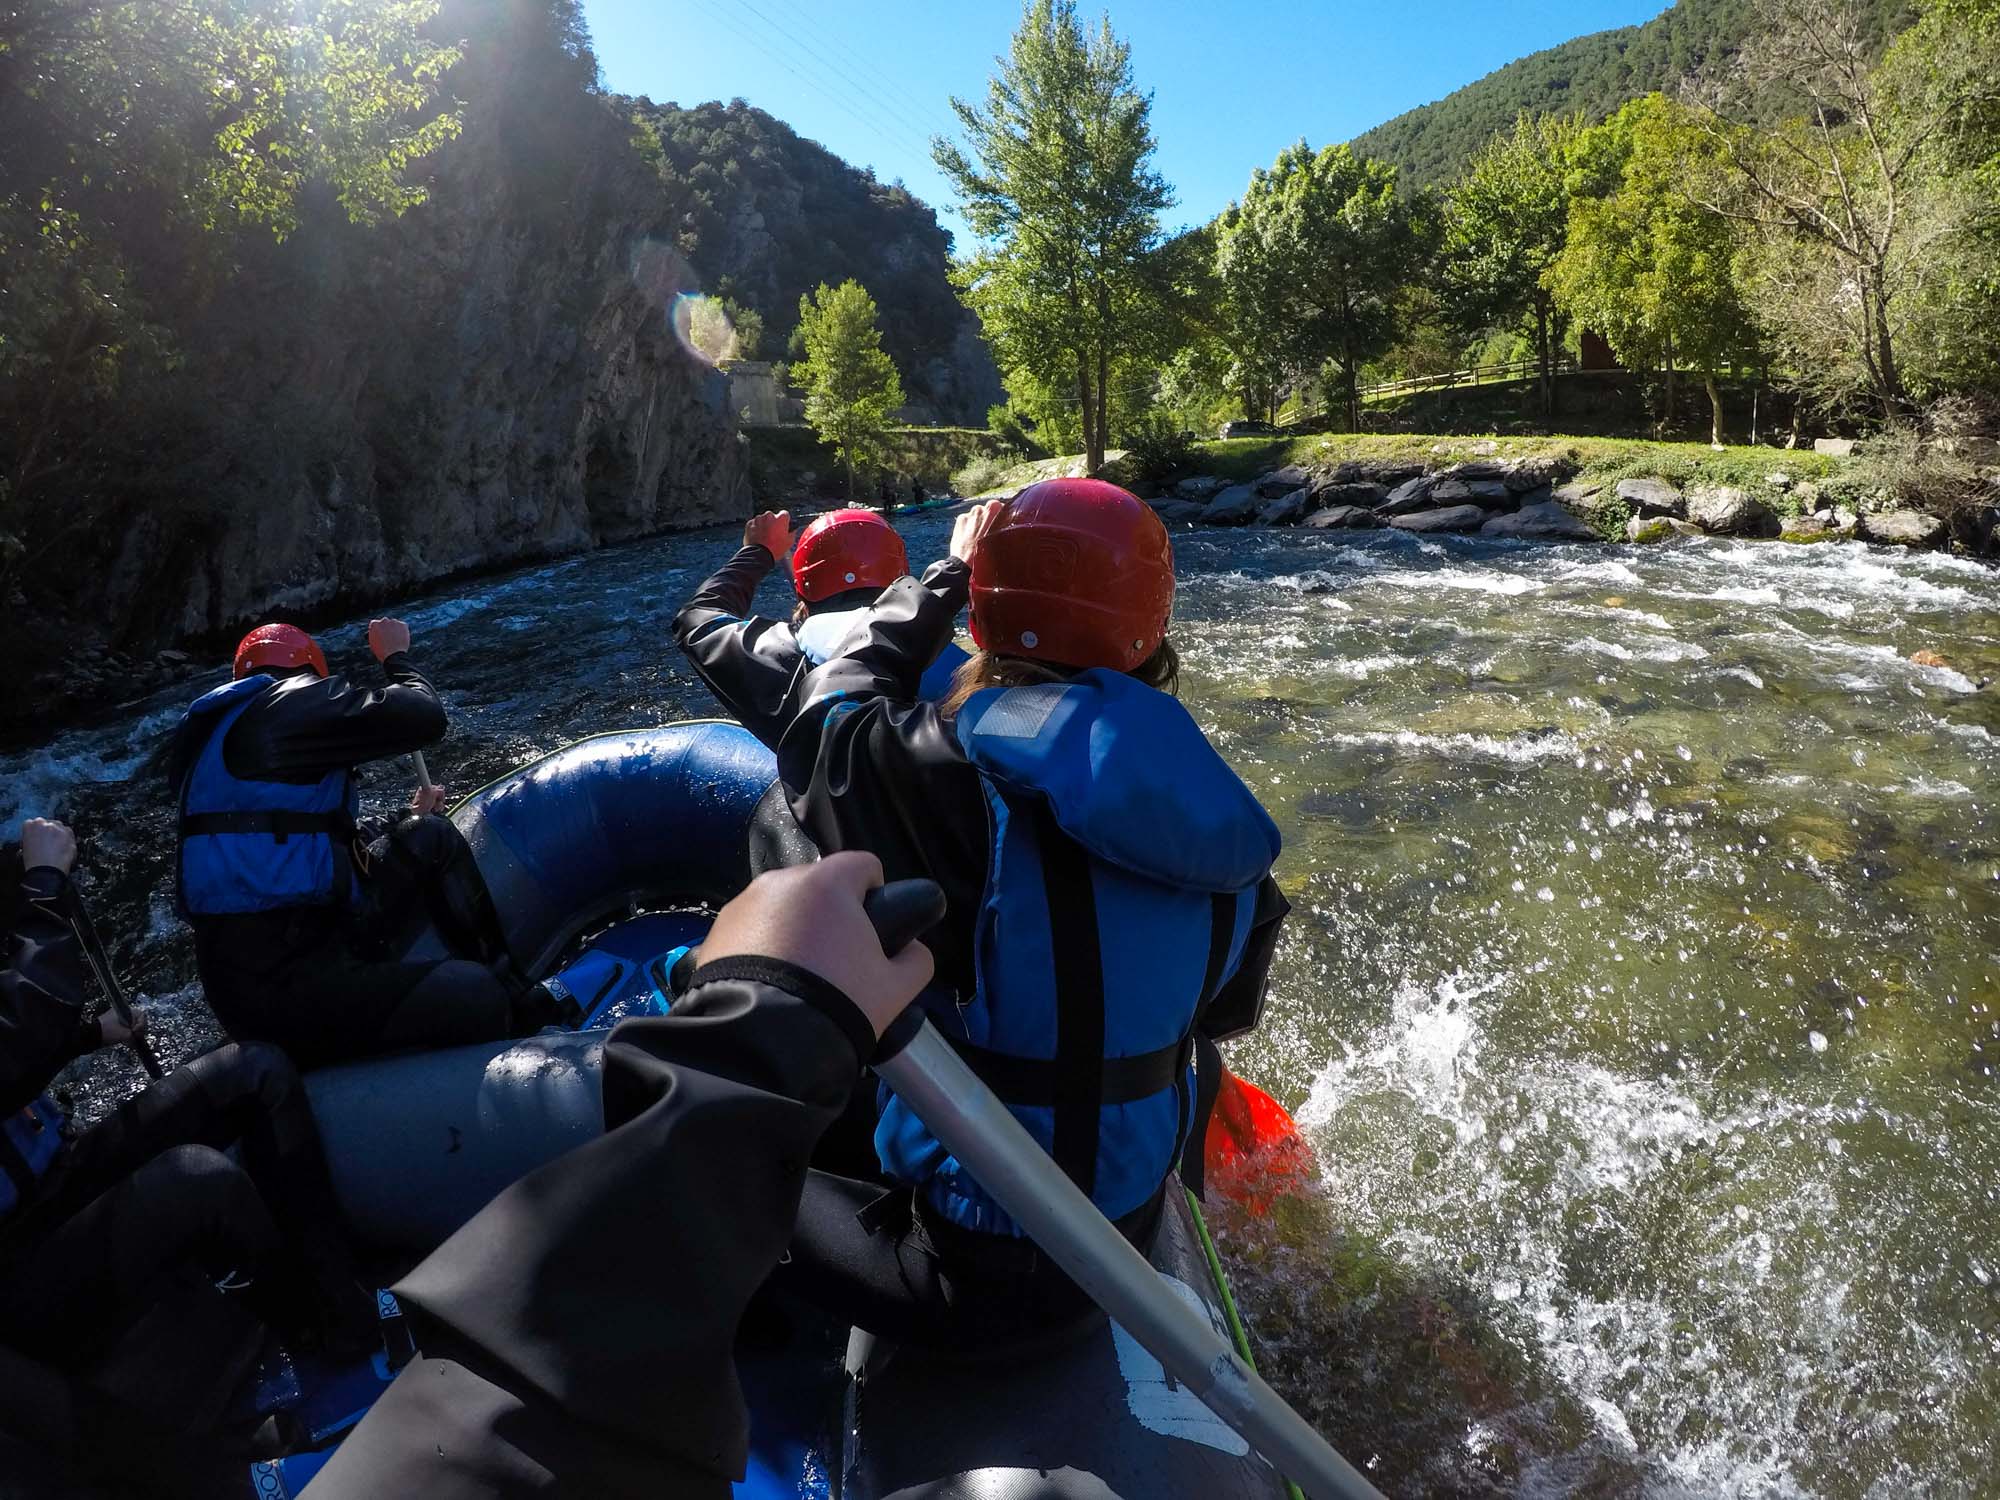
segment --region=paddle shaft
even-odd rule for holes
[[[431,778],[424,755],[421,751],[412,751],[412,757],[420,788],[428,791],[434,784]]]
[[[876,1058],[872,1067],[994,1198],[1096,1303],[1223,1421],[1250,1442],[1273,1466],[1316,1500],[1383,1500],[1378,1491],[1273,1391],[1202,1314],[1171,1291],[1145,1257],[1115,1229],[926,1019],[911,1028],[901,1019],[889,1036],[909,1038],[892,1056]],[[902,881],[877,889],[864,905],[891,954],[942,914],[942,893],[930,882]],[[917,922],[926,904],[934,908],[930,921]]]
[[[87,961],[116,1019],[129,1030],[135,1026],[135,1014],[118,980],[94,923],[73,886],[65,888],[70,922]],[[163,1077],[165,1071],[149,1041],[141,1035],[128,1037],[127,1043],[149,1076],[155,1080]]]

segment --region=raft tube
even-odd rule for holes
[[[700,936],[710,912],[741,890],[751,876],[752,831],[771,823],[776,761],[770,751],[734,723],[696,722],[593,736],[545,756],[475,792],[451,814],[475,855],[521,970],[543,978],[582,938],[621,918],[636,918],[661,951]],[[310,1073],[305,1082],[330,1163],[336,1195],[352,1234],[373,1249],[426,1254],[513,1181],[602,1131],[598,1076],[605,1031],[594,1030],[364,1061]]]
[[[1271,1500],[1287,1493],[1280,1477],[1127,1335],[1102,1317],[1042,1342],[977,1355],[892,1348],[794,1306],[787,1339],[774,1348],[769,1328],[737,1357],[752,1427],[748,1473],[735,1492],[746,1500]],[[741,888],[757,860],[745,852],[771,811],[772,755],[734,725],[706,723],[598,736],[549,755],[478,792],[453,814],[470,841],[526,968],[543,974],[588,935],[593,948],[639,957],[700,936],[706,914]],[[306,1081],[347,1220],[366,1242],[407,1255],[427,1253],[511,1182],[599,1133],[602,1029],[364,1062],[310,1074]],[[1229,1336],[1227,1290],[1207,1256],[1193,1205],[1174,1187],[1150,1257],[1169,1285]],[[259,1468],[267,1494],[293,1494],[318,1461],[311,1456]],[[684,908],[623,917],[640,907]]]

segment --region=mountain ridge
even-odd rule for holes
[[[1673,85],[1716,60],[1732,56],[1755,25],[1755,0],[1679,0],[1648,22],[1587,34],[1517,59],[1435,101],[1412,109],[1352,138],[1356,152],[1395,164],[1407,185],[1438,186],[1454,180],[1485,141],[1511,126],[1518,113],[1582,112],[1590,123],[1608,117],[1626,101]],[[1860,0],[1865,25],[1879,44],[1915,19],[1911,0]]]

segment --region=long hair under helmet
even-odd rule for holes
[[[1075,668],[1108,667],[1129,673],[1152,656],[1165,637],[1175,589],[1172,550],[1165,526],[1149,507],[1125,489],[1097,479],[1052,479],[1022,489],[980,543],[972,562],[970,634],[982,650],[1043,660]]]
[[[858,588],[883,589],[909,572],[905,545],[899,535],[875,512],[859,508],[845,508],[820,515],[803,530],[792,557],[792,575],[797,597],[809,604]]]

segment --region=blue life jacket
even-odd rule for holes
[[[0,1123],[0,1220],[36,1196],[37,1185],[46,1174],[61,1145],[65,1115],[50,1096],[44,1093]]]
[[[214,689],[191,705],[182,732],[206,736],[191,759],[181,791],[178,880],[180,911],[191,916],[238,914],[346,901],[351,885],[347,848],[358,810],[358,793],[351,770],[335,770],[312,785],[236,778],[227,769],[224,753],[226,734],[243,712],[275,685],[270,676],[254,674]]]
[[[860,614],[865,613],[866,605],[852,610],[827,611],[810,616],[793,631],[802,654],[815,666],[823,664],[832,657]],[[954,642],[947,642],[940,654],[924,673],[919,686],[919,701],[940,701],[949,691],[954,673],[968,658],[968,654]]]
[[[934,991],[922,1003],[971,1066],[1108,1217],[1120,1218],[1145,1206],[1175,1167],[1193,1121],[1191,1042],[1203,1009],[1239,967],[1255,916],[1257,890],[1281,848],[1276,826],[1177,700],[1119,672],[1098,669],[1063,682],[978,692],[955,720],[960,746],[980,773],[992,820],[990,863],[975,933],[976,992],[968,1002]],[[1013,1236],[1022,1231],[906,1106],[886,1088],[874,1143],[890,1176],[917,1186],[929,1207],[961,1227]]]

